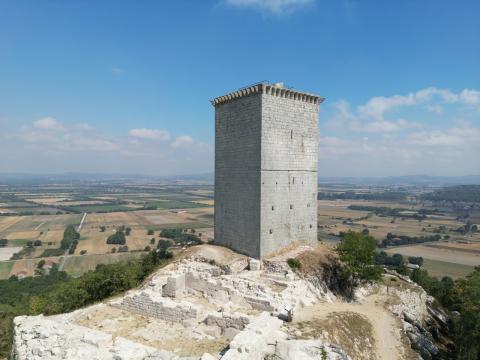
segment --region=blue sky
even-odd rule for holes
[[[20,172],[43,173],[73,171],[153,174],[160,175],[212,172],[214,139],[212,98],[263,79],[326,96],[320,115],[319,176],[375,176],[416,174],[447,175],[480,174],[480,1],[383,1],[327,0],[95,1],[75,0],[57,1],[0,1],[0,172]]]

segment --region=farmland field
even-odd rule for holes
[[[476,253],[468,253],[461,251],[450,250],[424,245],[413,245],[411,246],[405,246],[388,248],[385,251],[390,254],[397,253],[407,256],[420,256],[426,259],[472,266],[480,265],[480,254]]]
[[[72,256],[67,259],[66,264],[64,270],[69,274],[75,277],[79,276],[87,271],[94,270],[98,264],[109,264],[122,261],[127,261],[131,259],[139,258],[145,254],[144,252],[129,252],[127,253],[106,254],[100,255],[84,255]]]
[[[13,266],[14,262],[10,261],[1,261],[0,264],[0,279],[5,279],[9,277],[11,270]]]
[[[428,271],[430,275],[435,276],[440,278],[444,276],[449,276],[454,279],[466,276],[467,275],[472,272],[474,267],[466,265],[455,263],[434,260],[428,259],[424,259],[423,267]]]

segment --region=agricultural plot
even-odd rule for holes
[[[195,208],[209,206],[204,204],[193,202],[186,201],[170,200],[158,200],[156,201],[148,201],[146,204],[147,207],[155,207],[158,209],[182,209]]]
[[[476,266],[480,265],[480,253],[468,253],[464,251],[459,251],[452,249],[447,249],[423,245],[413,245],[411,246],[405,246],[389,248],[384,251],[390,254],[399,253],[406,256],[420,256],[426,259],[472,266]]]
[[[13,232],[39,230],[37,231],[56,230],[62,230],[69,224],[77,224],[81,221],[82,214],[63,214],[61,215],[45,215],[23,216],[0,217],[0,236],[5,236]]]
[[[76,249],[75,254],[80,254],[81,251],[85,251],[89,254],[104,254],[111,253],[112,248],[118,249],[121,245],[107,244],[106,241],[108,237],[116,232],[116,227],[108,227],[104,233],[95,228],[89,228],[81,231],[81,238]],[[147,228],[132,228],[130,235],[126,236],[126,246],[128,246],[129,251],[135,251],[144,250],[147,245],[150,245],[150,239],[155,236],[147,235]]]
[[[0,261],[0,279],[5,279],[9,278],[11,270],[13,266],[14,262],[12,261]]]
[[[474,267],[466,265],[435,260],[428,259],[424,259],[423,268],[428,271],[429,275],[434,276],[440,278],[444,276],[449,276],[454,279],[466,276],[474,270]]]
[[[92,255],[84,254],[86,255],[71,256],[67,258],[66,263],[64,269],[68,274],[72,276],[77,277],[88,271],[94,270],[98,264],[110,264],[118,262],[127,261],[138,258],[144,255],[144,252],[136,252],[132,253],[120,253],[112,254]]]
[[[22,250],[22,247],[9,247],[11,246],[7,247],[0,248],[0,261],[2,261],[9,260],[13,254],[14,254]]]

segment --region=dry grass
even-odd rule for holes
[[[2,233],[9,229],[10,227],[23,219],[25,217],[14,216],[10,216],[12,217],[0,217],[0,233]]]

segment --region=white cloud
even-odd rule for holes
[[[252,8],[263,12],[267,12],[279,15],[293,11],[310,4],[313,3],[313,0],[224,0],[224,3],[233,6],[239,7]]]
[[[333,104],[334,110],[334,114],[327,122],[327,127],[333,130],[342,131],[349,130],[359,132],[393,132],[402,130],[419,128],[424,125],[402,118],[390,119],[392,110],[400,111],[405,107],[411,108],[421,105],[429,112],[438,115],[444,114],[444,109],[441,105],[442,103],[455,104],[455,103],[474,108],[480,105],[480,91],[469,89],[465,89],[458,93],[455,93],[447,89],[439,89],[434,87],[430,87],[404,95],[396,95],[388,97],[380,96],[374,97],[370,99],[364,104],[357,107],[355,111],[351,110],[349,105],[345,100],[341,100]]]
[[[457,175],[476,174],[480,173],[480,163],[478,159],[480,155],[480,127],[465,125],[442,130],[418,131],[405,135],[394,134],[377,138],[355,137],[344,138],[333,136],[322,136],[319,141],[319,176],[377,176],[418,174],[441,175]]]
[[[462,101],[467,104],[475,106],[480,104],[480,91],[475,90],[471,89],[464,89],[460,94],[459,96]]]
[[[47,117],[34,121],[33,126],[34,128],[48,130],[58,130],[62,129],[62,126],[55,118],[51,117]]]
[[[372,111],[373,121],[371,120],[363,114],[359,114],[359,110],[355,113],[352,112],[348,103],[344,100],[341,100],[333,104],[334,109],[335,112],[332,118],[327,121],[327,127],[333,130],[340,131],[344,131],[348,130],[358,132],[369,132],[376,133],[400,131],[401,130],[420,127],[419,124],[404,119],[392,120],[384,120],[383,116],[377,117]]]
[[[0,153],[10,155],[2,160],[1,171],[8,172],[46,173],[51,172],[100,172],[133,173],[159,175],[170,175],[204,173],[212,170],[213,160],[213,148],[212,144],[195,141],[191,136],[183,135],[171,140],[168,132],[164,130],[144,129],[132,129],[134,136],[129,133],[118,135],[105,134],[85,123],[68,123],[55,120],[55,122],[49,121],[34,122],[8,131],[0,131]],[[145,139],[161,140],[163,141],[145,141]]]
[[[438,115],[439,115],[443,114],[444,110],[442,106],[438,105],[426,105],[425,107],[428,112],[434,113]]]
[[[170,139],[170,135],[168,131],[163,130],[151,129],[141,128],[138,128],[134,129],[130,129],[129,134],[133,137],[152,140],[168,140]]]
[[[191,147],[194,143],[194,142],[191,136],[186,135],[184,136],[178,136],[175,140],[171,145],[174,148],[187,148]]]

